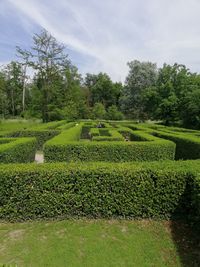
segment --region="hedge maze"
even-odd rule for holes
[[[17,131],[0,131],[0,220],[22,220],[78,216],[101,217],[159,218],[186,217],[193,223],[200,221],[200,132],[179,128],[148,124],[137,124],[130,122],[107,122],[89,121],[71,122],[59,121],[35,126]],[[34,156],[37,149],[43,149],[45,164],[34,164]]]

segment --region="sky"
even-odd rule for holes
[[[160,68],[164,62],[171,64],[176,63],[184,64],[194,72],[200,72],[200,0],[84,0],[0,0],[0,65],[5,64],[12,60],[16,60],[16,54],[15,47],[19,46],[27,49],[31,46],[33,33],[40,33],[43,27],[48,31],[60,42],[66,45],[69,58],[82,74],[104,72],[108,73],[113,80],[123,82],[128,73],[128,67],[126,63],[136,59],[142,61],[150,61],[156,63]]]

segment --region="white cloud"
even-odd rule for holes
[[[170,0],[104,0],[100,1],[94,0],[65,0],[49,1],[45,0],[41,1],[37,0],[8,0],[19,14],[23,20],[23,24],[30,23],[26,20],[28,19],[45,28],[60,41],[64,43],[79,55],[84,55],[85,62],[81,62],[81,70],[83,73],[104,71],[108,73],[116,80],[123,80],[128,71],[126,62],[134,59],[156,61],[160,67],[164,62],[170,63],[179,62],[184,64],[196,71],[200,71],[199,59],[197,58],[200,53],[200,30],[199,26],[200,20],[199,12],[200,8],[200,0],[178,0],[174,1]]]

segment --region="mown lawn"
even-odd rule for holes
[[[18,119],[20,120],[14,119],[16,120],[0,120],[0,131],[16,131],[28,129],[35,126],[40,125],[39,121],[24,120]]]
[[[42,267],[47,266],[58,267],[71,267],[75,266],[100,267],[135,266],[139,267],[182,266],[199,266],[197,262],[198,253],[193,246],[194,244],[184,235],[189,231],[186,226],[178,226],[166,221],[153,221],[143,220],[139,221],[117,220],[64,220],[66,221],[43,222],[34,222],[10,224],[0,223],[0,264],[7,264],[4,266],[31,266]],[[179,233],[175,233],[177,229]]]

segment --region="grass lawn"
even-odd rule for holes
[[[39,125],[39,123],[38,121],[24,120],[18,120],[14,119],[16,120],[0,120],[0,131],[16,131],[28,129],[31,127],[33,127]]]
[[[30,266],[43,267],[47,266],[58,267],[70,267],[77,266],[98,267],[114,266],[112,267],[125,266],[123,267],[134,266],[140,267],[181,266],[193,267],[198,266],[199,250],[191,239],[191,234],[189,228],[184,225],[180,225],[165,221],[153,221],[143,220],[139,221],[117,220],[72,220],[45,222],[11,223],[0,223],[0,264],[7,264],[5,266]]]

